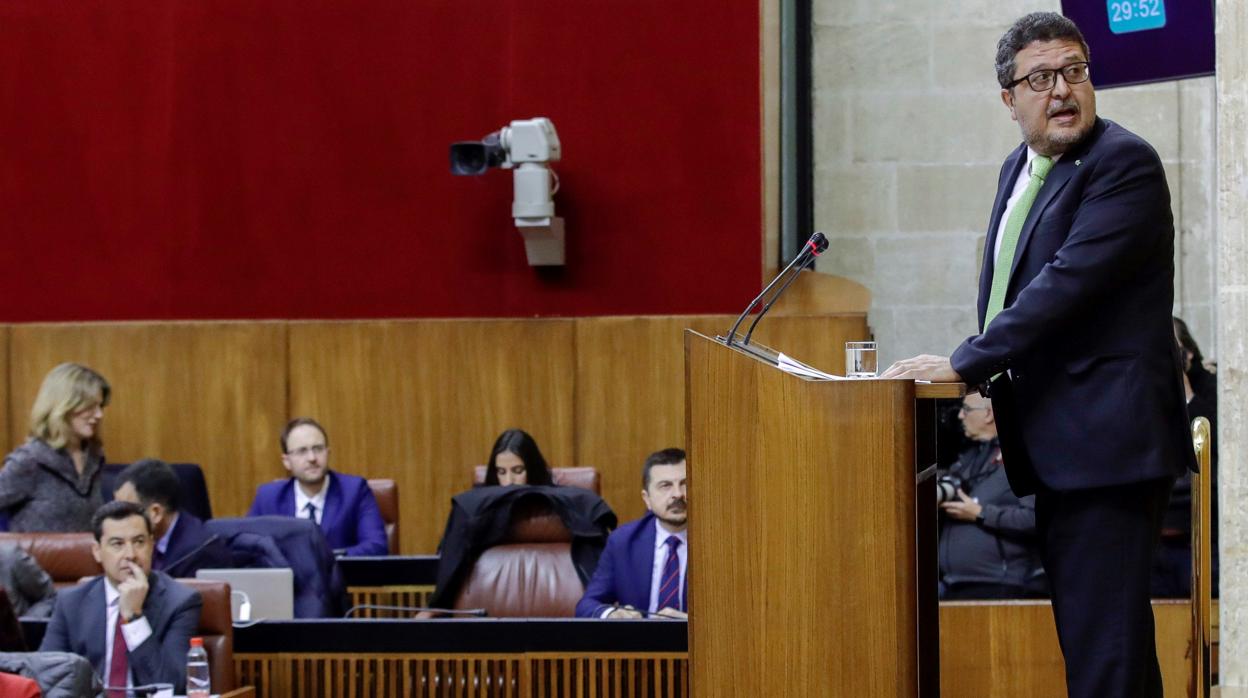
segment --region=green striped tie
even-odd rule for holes
[[[1040,155],[1033,158],[1029,183],[1012,210],[1005,226],[998,256],[995,261],[990,294],[984,320],[985,331],[991,322],[1003,310],[1008,283],[1020,233],[1029,212],[1053,164],[1053,159]]]

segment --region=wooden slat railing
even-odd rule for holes
[[[430,698],[452,697],[529,698],[621,698],[637,696],[656,698],[682,698],[688,695],[688,653],[621,653],[611,654],[520,653],[455,655],[447,654],[239,654],[234,657],[239,683],[255,686],[258,698]]]
[[[408,608],[419,607],[427,607],[435,589],[433,585],[390,585],[386,586],[369,586],[347,587],[351,607],[370,605],[377,606],[392,606]],[[363,608],[353,615],[357,618],[409,618],[413,613],[394,610]]]

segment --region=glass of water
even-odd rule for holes
[[[877,346],[875,341],[855,341],[846,343],[845,347],[846,355],[846,376],[852,378],[872,378],[877,376]]]

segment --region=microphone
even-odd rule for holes
[[[159,698],[163,696],[173,696],[173,683],[154,683],[145,685],[129,686],[104,686],[102,695],[109,696],[119,695],[128,696]],[[98,677],[98,673],[93,676]]]
[[[427,612],[440,614],[479,617],[484,617],[488,615],[486,609],[482,608],[470,609],[453,609],[429,607],[384,605],[374,604],[362,604],[353,607],[345,613],[344,618],[352,618],[358,610],[377,610],[423,612]]]
[[[772,296],[749,327],[741,345],[748,345],[753,332],[762,318],[788,287],[813,260],[827,249],[829,242],[823,232],[815,232],[803,246],[801,250],[794,258],[750,303],[734,324],[726,338],[726,345],[732,346],[737,335],[737,330],[747,316],[771,290],[775,286],[788,275],[789,277]],[[796,272],[790,275],[790,271],[796,268]]]

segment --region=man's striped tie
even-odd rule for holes
[[[660,601],[655,610],[670,608],[682,611],[686,611],[684,600],[681,596],[682,589],[678,551],[681,541],[676,535],[667,538],[665,542],[668,549],[658,596]]]

